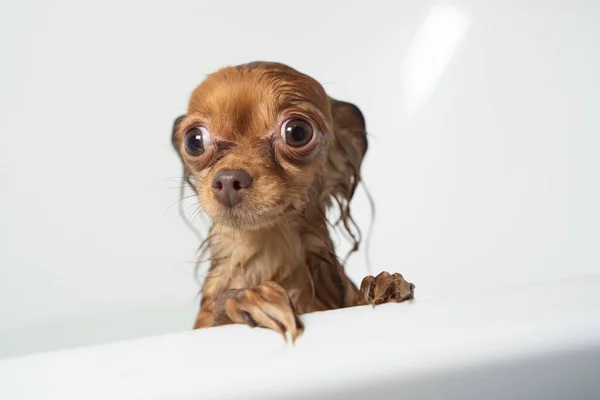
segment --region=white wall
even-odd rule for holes
[[[192,265],[197,240],[178,217],[176,188],[181,166],[168,141],[173,118],[184,111],[189,93],[207,74],[222,66],[257,60],[285,62],[323,82],[330,95],[357,103],[366,116],[371,142],[363,173],[378,207],[370,253],[372,272],[398,270],[417,285],[417,297],[600,273],[600,163],[595,156],[600,147],[599,2],[492,1],[346,1],[287,3],[277,1],[227,2],[189,1],[182,2],[136,2],[16,1],[2,3],[0,27],[0,356],[189,329],[198,303]],[[370,212],[364,194],[359,191],[354,210],[365,231]],[[363,253],[352,257],[347,271],[357,280],[367,273]]]

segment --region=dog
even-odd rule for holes
[[[365,120],[359,108],[350,103],[331,98],[316,80],[284,64],[272,62],[254,62],[223,68],[209,75],[192,93],[186,114],[175,119],[171,142],[182,160],[184,178],[196,194],[201,207],[213,223],[202,246],[210,253],[211,265],[203,285],[200,306],[193,329],[236,323],[270,328],[295,341],[305,328],[298,315],[359,305],[399,302],[413,298],[415,285],[407,281],[399,274],[382,273],[364,278],[359,289],[345,274],[342,262],[336,255],[328,226],[327,211],[333,206],[339,207],[341,224],[354,240],[356,251],[360,242],[351,230],[350,202],[360,181],[361,164],[368,147]]]

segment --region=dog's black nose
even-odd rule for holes
[[[230,206],[234,205],[241,201],[242,197],[241,189],[249,189],[252,184],[252,178],[246,171],[239,169],[222,169],[216,173],[212,182],[213,191],[217,200],[223,204]]]

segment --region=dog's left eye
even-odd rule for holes
[[[296,118],[287,121],[283,124],[281,133],[283,138],[288,145],[292,147],[302,147],[309,143],[313,136],[314,135],[312,126],[305,120]]]

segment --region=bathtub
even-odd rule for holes
[[[286,343],[280,335],[268,330],[243,326],[227,326],[0,360],[0,399],[48,398],[59,399],[107,398],[186,399],[293,399],[297,398],[350,399],[381,398],[508,399],[526,398],[555,399],[592,399],[600,396],[600,275],[576,278],[453,294],[439,297],[419,298],[406,303],[381,305],[375,308],[368,306],[303,315],[306,331],[294,344]]]

